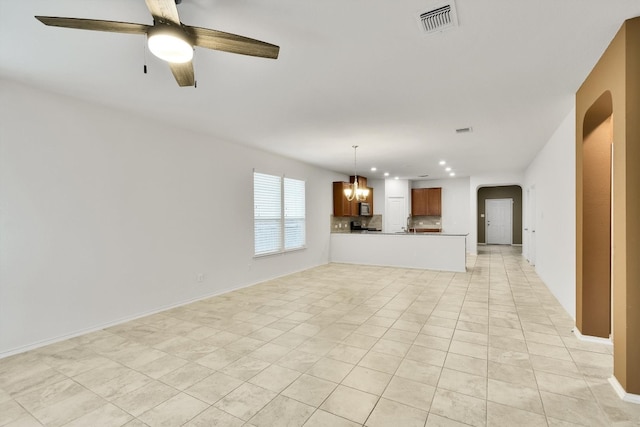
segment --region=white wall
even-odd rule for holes
[[[0,343],[0,356],[211,295],[216,294],[328,262],[330,216],[332,212],[331,182],[343,176],[285,158],[228,143],[140,117],[32,89],[10,81],[0,80]],[[253,167],[262,172],[282,174],[307,181],[307,250],[276,256],[253,259]],[[206,274],[203,284],[196,281],[197,274]]]
[[[470,202],[470,216],[469,221],[470,229],[468,243],[468,252],[473,253],[477,253],[477,242],[478,238],[477,234],[478,198],[478,189],[482,187],[491,186],[520,185],[524,189],[524,177],[522,173],[516,172],[506,172],[500,173],[470,176],[470,190],[469,194]]]
[[[386,197],[385,196],[385,180],[379,179],[368,179],[367,184],[369,187],[374,189],[373,194],[374,195],[373,202],[373,215],[384,215]]]
[[[575,107],[566,117],[550,139],[525,171],[525,184],[523,190],[535,187],[536,197],[536,251],[535,269],[537,273],[569,314],[575,318],[576,249],[575,244],[576,235],[575,208],[576,199],[575,162]],[[523,209],[526,215],[530,212],[526,204]],[[530,248],[525,247],[525,252]]]
[[[415,181],[412,182],[412,188],[429,188],[442,187],[442,224],[443,232],[452,233],[470,233],[469,215],[470,203],[469,190],[470,181],[469,177],[437,180]],[[467,247],[469,247],[469,236],[467,236]]]

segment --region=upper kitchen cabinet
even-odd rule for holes
[[[365,189],[365,188],[369,190],[368,194],[365,200],[361,201],[370,205],[371,211],[372,213],[373,211],[373,188],[368,187],[367,184],[367,179],[366,177],[358,176],[358,187],[361,189]],[[355,178],[354,176],[350,176],[350,181],[351,185],[354,182]],[[356,216],[360,213],[356,211]]]
[[[333,182],[333,204],[334,216],[339,217],[352,217],[359,216],[359,202],[354,198],[350,203],[346,198],[344,192],[345,189],[349,188],[350,183],[344,182]],[[373,212],[373,188],[366,187],[366,178],[358,177],[359,188],[368,188],[369,193],[366,199],[362,202],[370,204],[370,212]]]
[[[427,216],[441,216],[441,200],[442,188],[429,188],[427,192],[428,203],[427,206]]]
[[[412,216],[441,216],[441,196],[442,188],[420,188],[420,189],[411,189],[411,212]]]
[[[367,179],[366,177],[358,176],[358,184],[359,188],[366,188],[367,186]],[[355,176],[350,176],[350,183],[353,183],[355,179]]]
[[[367,187],[369,191],[369,194],[368,194],[366,199],[365,200],[366,203],[369,203],[370,207],[371,213],[373,213],[373,201],[374,189],[369,187]]]
[[[333,182],[333,204],[334,216],[339,217],[344,217],[357,216],[358,212],[358,207],[354,199],[353,201],[349,202],[345,196],[344,190],[348,188],[350,184],[345,182]]]
[[[421,216],[426,215],[428,203],[428,197],[426,189],[411,189],[411,216]]]

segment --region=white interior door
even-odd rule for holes
[[[407,220],[407,214],[405,201],[405,197],[389,197],[387,200],[387,227],[387,232],[402,232],[406,226]]]
[[[529,245],[529,234],[528,232],[530,219],[529,219],[527,211],[530,202],[529,195],[529,188],[523,193],[522,222],[523,226],[522,237],[522,255],[526,261],[529,257],[528,253]]]
[[[536,203],[536,191],[534,186],[529,189],[529,211],[528,232],[528,260],[530,265],[534,266],[536,261]]]
[[[486,244],[512,244],[512,223],[513,199],[487,199],[485,203],[486,229]]]

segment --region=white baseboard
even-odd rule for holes
[[[612,386],[618,396],[624,401],[629,403],[640,404],[640,395],[637,394],[627,393],[615,377],[611,376],[608,380]]]
[[[574,335],[580,340],[582,341],[594,343],[603,344],[611,346],[613,345],[613,343],[610,338],[606,338],[590,336],[581,334],[577,327],[574,326],[573,331]]]
[[[162,306],[157,308],[123,317],[115,320],[95,325],[45,339],[15,348],[10,349],[6,351],[0,352],[0,359],[33,350],[63,341],[125,323],[156,314],[175,308],[190,304],[201,300],[228,293],[246,287],[254,286],[250,284],[242,287],[227,289],[171,304]]]
[[[149,310],[133,314],[111,321],[76,330],[18,347],[9,349],[5,351],[0,351],[0,360],[4,358],[36,349],[100,330],[145,317],[213,297],[218,296],[249,287],[282,277],[294,274],[310,269],[329,264],[325,263],[312,266],[258,281],[246,284],[237,285],[236,287],[221,289],[199,296],[185,300],[169,304]]]
[[[627,393],[615,377],[616,376],[612,376],[607,380],[611,385],[615,391],[619,398],[626,402],[637,404],[640,404],[640,395],[637,394]],[[584,335],[581,334],[577,327],[574,327],[573,330],[574,334],[578,339],[582,341],[595,343],[607,345],[613,345],[613,340],[604,338]]]

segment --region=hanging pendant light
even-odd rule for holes
[[[355,145],[351,147],[353,147],[354,151],[354,182],[347,187],[344,192],[346,198],[349,202],[354,200],[359,201],[365,201],[369,194],[368,188],[359,188],[358,185],[357,166],[356,151],[359,146]]]

